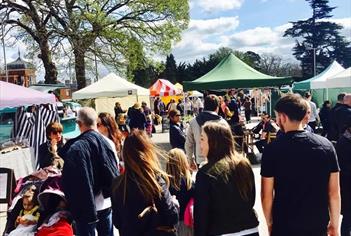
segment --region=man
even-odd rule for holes
[[[339,139],[336,145],[336,150],[338,155],[338,159],[340,166],[340,177],[341,199],[341,213],[343,217],[341,225],[341,236],[351,236],[351,154],[351,120],[347,123],[347,128],[343,134]]]
[[[307,104],[300,95],[289,94],[279,100],[275,107],[277,122],[284,134],[271,144],[267,145],[263,153],[261,170],[262,182],[261,197],[263,210],[269,230],[273,236],[293,236],[297,235],[301,236],[320,235],[337,235],[339,225],[340,203],[339,174],[339,168],[334,147],[330,141],[323,137],[304,130],[304,119],[308,109]]]
[[[335,111],[335,115],[336,125],[338,137],[339,138],[342,136],[345,131],[347,127],[347,125],[351,119],[351,94],[345,94],[343,101],[343,105],[338,109]]]
[[[340,93],[337,97],[337,102],[333,108],[331,110],[329,114],[329,124],[327,138],[331,141],[337,141],[339,136],[337,126],[337,121],[335,115],[337,110],[338,110],[345,105],[343,105],[343,100],[346,94],[344,93]]]
[[[202,162],[206,161],[206,157],[201,155],[200,146],[200,140],[201,128],[204,123],[208,121],[216,121],[221,123],[224,125],[229,125],[223,118],[218,115],[219,107],[219,98],[215,95],[211,94],[204,98],[204,111],[190,121],[186,137],[185,148],[189,163],[193,169]]]
[[[319,118],[317,111],[317,107],[315,103],[311,101],[312,98],[311,93],[307,92],[305,94],[305,99],[310,103],[311,111],[310,118],[308,122],[308,124],[313,130],[315,133],[316,128]]]
[[[275,133],[277,132],[276,128],[272,125],[272,123],[270,115],[265,112],[263,112],[261,116],[261,122],[255,127],[254,127],[252,131],[257,134],[262,131],[261,135],[260,136],[260,140],[255,142],[255,144],[259,152],[262,153],[264,149],[264,148],[267,144],[269,133]]]
[[[71,212],[76,223],[77,235],[84,236],[95,235],[95,229],[97,229],[100,235],[113,235],[113,231],[111,215],[111,200],[110,202],[112,180],[118,175],[117,163],[114,152],[111,147],[104,138],[97,130],[97,122],[98,116],[93,108],[84,107],[78,111],[77,121],[81,134],[76,138],[69,140],[60,153],[65,162],[62,174],[62,182],[65,195]]]

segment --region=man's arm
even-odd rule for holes
[[[271,232],[273,222],[272,217],[272,209],[274,194],[274,178],[272,177],[266,178],[268,177],[262,177],[261,180],[261,199],[263,211],[266,221],[269,232],[270,234]]]
[[[195,158],[195,150],[196,142],[194,136],[194,132],[193,132],[191,124],[190,124],[187,130],[186,138],[185,143],[185,150],[190,167],[192,170],[196,170],[197,168]]]
[[[339,225],[340,207],[341,203],[340,202],[341,200],[340,195],[339,176],[339,172],[334,172],[330,174],[328,189],[329,194],[329,212],[330,220],[328,228],[328,233],[333,236],[338,234]]]

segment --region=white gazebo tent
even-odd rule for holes
[[[114,116],[114,104],[118,101],[121,105],[124,110],[131,106],[136,102],[144,101],[149,103],[149,90],[142,87],[134,84],[120,77],[113,73],[111,73],[96,82],[72,94],[72,99],[95,99],[95,107],[97,112],[108,112]]]
[[[311,88],[316,94],[321,93],[323,93],[323,100],[328,100],[329,98],[329,91],[327,86],[328,80],[337,74],[345,70],[337,61],[334,61],[327,69],[317,76],[316,75],[317,78],[311,80]]]
[[[334,61],[322,75],[317,78],[312,80],[311,83],[311,89],[323,89],[327,88],[327,82],[330,78],[339,73],[345,70],[338,62]]]
[[[351,67],[350,67],[339,73],[327,80],[327,85],[326,83],[327,88],[351,88]]]

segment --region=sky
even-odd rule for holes
[[[282,37],[285,30],[291,26],[289,22],[296,21],[309,18],[313,13],[307,1],[303,0],[190,0],[190,19],[189,28],[183,32],[181,41],[175,44],[172,51],[177,62],[186,61],[191,62],[198,58],[206,57],[220,47],[229,47],[235,50],[246,51],[250,50],[259,53],[269,53],[281,56],[284,60],[294,60],[291,49],[294,45],[294,40],[290,38],[286,38]],[[334,16],[330,19],[344,26],[344,30],[340,32],[350,40],[351,38],[351,1],[347,0],[330,0],[328,5],[338,7],[331,12]]]
[[[181,40],[173,45],[172,52],[177,63],[183,62],[187,62],[191,63],[197,59],[201,59],[216,51],[219,47],[227,47],[245,52],[250,50],[260,54],[265,53],[273,54],[282,57],[285,61],[296,62],[292,54],[292,49],[294,45],[294,39],[281,37],[285,30],[291,26],[288,22],[306,19],[312,15],[312,11],[307,1],[303,0],[190,0],[190,20],[188,29],[183,32]],[[328,5],[338,7],[331,12],[333,16],[330,20],[342,25],[344,28],[341,33],[351,42],[351,0],[330,0]],[[7,62],[15,60],[18,56],[18,48],[23,56],[25,51],[25,46],[21,43],[11,48],[6,48]],[[37,74],[39,80],[43,78],[43,72],[41,68]],[[1,65],[3,65],[3,53],[1,49],[0,60]],[[106,69],[98,73],[102,76],[108,73]]]

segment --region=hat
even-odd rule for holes
[[[138,109],[142,108],[141,107],[140,103],[138,102],[136,102],[133,106],[133,108]]]

